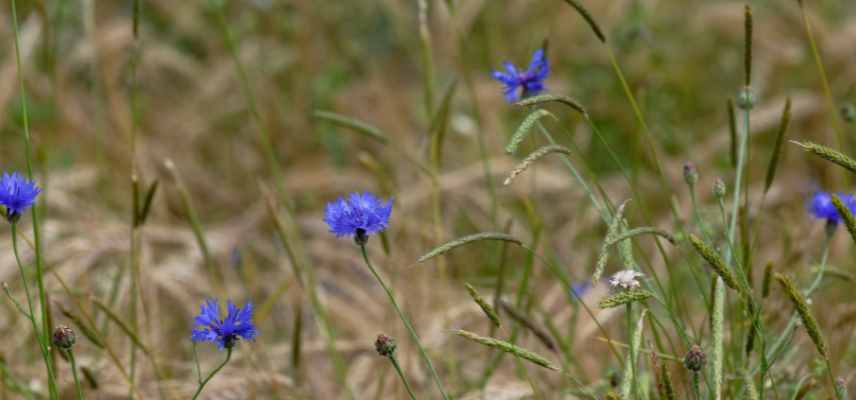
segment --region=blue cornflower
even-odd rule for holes
[[[218,349],[232,348],[239,339],[252,340],[257,336],[257,331],[252,321],[253,304],[249,302],[239,309],[232,301],[227,301],[227,316],[221,320],[219,302],[214,299],[209,299],[201,306],[200,313],[194,320],[197,329],[192,329],[191,340],[195,342],[208,341],[217,344]]]
[[[41,190],[37,186],[34,181],[25,178],[17,172],[10,174],[5,171],[0,179],[0,202],[6,209],[6,216],[10,223],[14,223],[26,209],[32,206]]]
[[[829,225],[836,225],[843,219],[832,202],[832,197],[830,193],[821,191],[817,191],[812,196],[808,204],[809,212],[815,217],[819,219],[825,219]],[[856,196],[844,193],[837,193],[842,202],[852,213],[856,213]]]
[[[494,71],[492,77],[505,85],[504,92],[506,100],[510,103],[517,102],[520,98],[538,94],[544,89],[544,81],[549,74],[549,64],[544,49],[539,49],[534,52],[528,69],[524,71],[520,71],[511,63],[507,61],[502,64],[507,72]]]
[[[352,193],[346,198],[341,198],[327,204],[324,218],[332,233],[339,237],[353,235],[358,244],[365,244],[369,234],[383,231],[387,227],[392,208],[392,199],[385,203],[370,192],[364,193]]]
[[[581,282],[576,282],[571,285],[571,292],[578,298],[583,296],[592,286],[590,281],[585,281]]]

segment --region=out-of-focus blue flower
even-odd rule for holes
[[[813,194],[808,203],[808,210],[816,218],[825,220],[830,224],[835,225],[841,222],[842,218],[832,202],[832,197],[829,192],[818,191]],[[837,193],[842,202],[852,213],[856,213],[856,196],[844,193]]]
[[[252,321],[253,304],[249,302],[239,309],[232,301],[227,301],[227,315],[221,320],[219,302],[214,299],[210,299],[201,305],[200,314],[194,318],[196,328],[192,330],[191,340],[195,342],[208,341],[217,344],[218,349],[232,348],[239,339],[252,340],[257,336],[257,331]]]
[[[504,94],[507,101],[513,103],[524,97],[535,95],[544,90],[544,81],[549,74],[549,64],[544,49],[539,49],[534,52],[528,69],[524,71],[520,71],[511,63],[507,61],[503,63],[506,72],[495,70],[492,75],[494,79],[504,84]]]
[[[5,171],[0,179],[0,202],[6,209],[6,217],[11,222],[15,222],[25,210],[32,206],[41,190],[37,186],[34,181],[25,178],[17,172],[10,174]]]
[[[352,193],[346,198],[341,198],[327,204],[324,219],[332,233],[339,237],[346,236],[354,236],[358,241],[367,239],[368,234],[380,232],[387,228],[392,208],[392,199],[385,203],[370,192],[363,193]]]
[[[575,298],[581,298],[592,286],[590,281],[586,281],[582,282],[578,282],[571,285],[571,291]]]

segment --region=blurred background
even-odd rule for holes
[[[717,176],[734,185],[727,102],[743,85],[743,1],[583,1],[608,38],[604,45],[574,9],[562,0],[188,1],[142,0],[135,37],[134,2],[98,0],[17,1],[22,63],[37,182],[44,190],[39,207],[53,322],[92,328],[105,343],[96,344],[80,332],[76,352],[91,398],[128,398],[129,388],[110,352],[127,367],[133,340],[96,302],[115,312],[151,351],[137,357],[134,379],[142,398],[188,398],[195,387],[190,330],[200,304],[209,296],[256,304],[257,341],[240,344],[229,366],[206,388],[206,399],[335,398],[344,394],[314,305],[294,271],[312,269],[319,299],[336,334],[335,348],[347,368],[346,381],[355,398],[405,398],[392,369],[373,349],[374,338],[381,332],[398,338],[401,365],[424,399],[437,395],[412,343],[350,240],[334,238],[322,221],[325,203],[352,191],[372,191],[395,202],[386,238],[371,238],[370,253],[415,323],[450,391],[460,398],[529,398],[535,381],[542,398],[573,398],[562,376],[504,359],[482,392],[480,378],[493,353],[453,335],[458,327],[488,335],[488,324],[463,287],[468,281],[490,298],[502,264],[507,268],[506,293],[513,297],[527,262],[533,267],[523,305],[532,319],[558,327],[570,349],[569,371],[585,384],[606,388],[620,366],[604,342],[604,332],[623,338],[622,316],[595,307],[607,289],[597,285],[584,293],[606,331],[565,298],[569,288],[523,251],[495,243],[474,244],[419,265],[415,259],[441,243],[474,232],[507,230],[558,264],[575,283],[589,280],[606,228],[584,192],[556,159],[546,158],[508,187],[501,184],[518,160],[545,142],[533,133],[514,157],[503,149],[528,112],[506,102],[490,73],[506,60],[523,67],[546,41],[551,71],[546,92],[570,96],[587,109],[602,141],[580,115],[562,107],[550,108],[559,119],[541,119],[559,143],[575,150],[571,162],[615,205],[633,196],[630,181],[641,191],[627,210],[632,225],[651,225],[678,233],[690,221],[692,208],[682,164],[693,162],[701,177],[695,188],[701,214],[714,230],[722,221],[711,189]],[[758,99],[752,115],[746,211],[756,242],[751,261],[758,281],[767,262],[806,281],[819,259],[824,225],[807,217],[804,201],[816,189],[853,192],[853,178],[785,143],[775,182],[765,197],[763,184],[786,97],[791,99],[791,122],[785,139],[816,141],[856,155],[856,2],[834,0],[806,2],[805,7],[832,91],[829,104],[805,31],[798,1],[754,1],[753,87]],[[852,244],[843,231],[834,236],[829,264],[842,271],[814,301],[841,376],[851,377],[856,358],[852,329],[854,319]],[[44,370],[27,323],[4,298],[0,332],[8,339],[0,352],[0,398],[41,398],[45,392]],[[3,170],[23,170],[23,118],[9,2],[3,3],[0,30],[0,157]],[[708,285],[686,271],[707,272],[684,244],[665,248],[689,322],[703,338]],[[9,282],[12,295],[23,296],[8,230],[0,228],[0,281]],[[133,176],[141,190],[158,183],[146,223],[132,229]],[[650,239],[637,245],[639,262],[666,280],[667,264]],[[812,368],[809,351],[791,357],[776,377],[794,384]],[[650,136],[642,129],[614,71],[610,51],[623,72],[648,125]],[[326,111],[370,125],[385,141],[324,117]],[[223,356],[211,346],[198,347],[203,370],[213,369]],[[438,129],[445,129],[440,161],[431,158],[431,142]],[[138,262],[142,305],[133,305],[133,263]],[[65,361],[58,361],[64,395],[74,395]],[[529,333],[519,343],[538,352],[555,355]],[[661,351],[682,358],[687,346],[680,343]],[[791,306],[777,293],[770,308]],[[651,144],[657,153],[662,177],[649,154]],[[770,316],[771,327],[783,324],[784,314]],[[32,262],[32,247],[22,246],[25,262]],[[793,340],[805,347],[809,342],[802,331]],[[21,221],[26,242],[31,219]],[[669,325],[662,340],[678,337]]]

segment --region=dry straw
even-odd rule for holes
[[[794,305],[810,337],[814,343],[819,353],[825,358],[828,356],[828,349],[824,339],[820,331],[817,321],[812,314],[804,297],[795,286],[790,278],[775,272],[774,276],[779,282]]]
[[[473,286],[468,283],[465,283],[465,286],[470,296],[479,306],[490,320],[496,327],[500,327],[501,323],[499,318],[497,314],[491,305],[485,301],[483,297],[479,294]]]
[[[529,154],[525,159],[514,168],[504,182],[504,185],[509,185],[518,176],[527,170],[534,162],[547,155],[554,153],[560,153],[569,156],[571,153],[569,149],[560,145],[546,145]]]
[[[689,239],[695,249],[708,263],[723,280],[727,286],[743,294],[744,290],[741,288],[731,270],[725,263],[718,253],[694,234],[689,234]]]
[[[445,243],[433,249],[417,259],[417,263],[421,263],[428,260],[446,253],[458,247],[477,241],[489,240],[510,242],[521,246],[524,244],[520,240],[508,234],[495,232],[483,232],[475,234],[461,237]]]
[[[842,153],[838,151],[828,147],[811,142],[801,142],[792,140],[791,142],[801,147],[805,150],[814,154],[828,161],[835,163],[851,172],[856,173],[856,161]]]
[[[455,334],[480,344],[506,352],[548,369],[559,371],[560,369],[545,358],[537,354],[510,343],[497,339],[488,337],[484,337],[468,331],[462,330],[456,330]]]
[[[642,289],[632,289],[618,292],[601,300],[598,304],[600,308],[611,308],[635,302],[642,302],[654,296],[652,292]]]
[[[539,105],[551,102],[557,102],[566,105],[586,117],[588,116],[586,109],[577,101],[567,96],[551,94],[543,94],[540,95],[528,97],[516,103],[516,105],[526,107]]]
[[[510,154],[514,154],[522,141],[527,137],[532,128],[541,118],[549,116],[555,120],[559,119],[550,112],[544,109],[537,109],[528,115],[515,132],[505,149],[506,153]]]

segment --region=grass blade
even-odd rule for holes
[[[373,126],[354,118],[332,112],[333,111],[317,110],[312,113],[313,118],[327,122],[339,127],[346,128],[376,141],[382,144],[387,144],[389,141],[388,137],[379,129]]]
[[[606,43],[606,38],[599,26],[596,22],[593,17],[585,7],[577,0],[565,0],[565,2],[575,9],[588,24],[598,38],[602,43]]]
[[[526,107],[538,105],[551,102],[557,102],[565,105],[573,109],[588,118],[588,114],[585,108],[577,101],[567,96],[551,94],[542,94],[540,95],[528,97],[516,103],[516,105]]]
[[[571,153],[569,149],[560,145],[545,145],[531,153],[521,162],[514,168],[504,182],[504,185],[508,185],[519,175],[527,170],[534,162],[547,155],[554,153],[560,153],[569,156]]]
[[[483,297],[479,294],[473,286],[465,282],[465,286],[470,296],[479,306],[488,318],[493,324],[497,328],[501,326],[501,322],[496,312],[490,304],[485,301]]]

